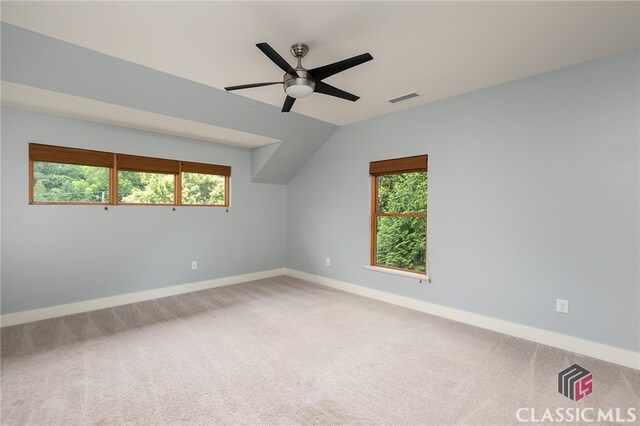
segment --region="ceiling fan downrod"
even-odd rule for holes
[[[290,51],[293,56],[297,58],[298,64],[295,69],[297,76],[287,72],[284,76],[284,84],[283,86],[285,93],[293,98],[302,98],[311,95],[315,89],[315,81],[311,75],[306,69],[302,67],[301,62],[302,58],[308,53],[309,47],[303,43],[297,43],[290,46]]]
[[[295,43],[297,44],[293,44],[290,48],[290,51],[293,56],[298,59],[298,64],[297,69],[302,68],[301,63],[301,59],[308,53],[309,49],[308,45],[307,45],[303,43]]]

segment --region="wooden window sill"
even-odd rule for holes
[[[431,282],[429,275],[417,273],[387,268],[375,266],[367,265],[363,267],[368,270],[406,277],[416,279],[423,281]]]

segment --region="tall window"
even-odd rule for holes
[[[376,266],[427,274],[426,254],[427,242],[427,155],[372,162],[370,165],[372,179],[371,245],[371,265]]]
[[[29,174],[30,178],[29,199],[30,204],[100,204],[200,206],[229,206],[229,181],[232,167],[218,165],[104,152],[37,144],[29,144]]]

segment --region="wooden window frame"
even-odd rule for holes
[[[426,253],[428,249],[428,217],[427,213],[383,213],[379,212],[379,202],[378,197],[379,177],[386,175],[416,172],[428,172],[428,155],[422,155],[388,160],[375,161],[370,163],[371,189],[371,213],[370,217],[371,221],[370,226],[371,237],[370,254],[370,265],[376,267],[419,274],[429,276],[429,268]],[[425,222],[425,272],[421,271],[383,265],[376,262],[377,254],[377,222],[379,217],[413,217],[424,218]]]
[[[230,182],[231,170],[230,166],[185,161],[90,150],[49,145],[29,143],[28,180],[29,187],[28,194],[30,205],[90,205],[107,206],[112,205],[135,206],[148,206],[221,207],[229,208],[230,202]],[[34,200],[34,162],[40,162],[105,167],[109,168],[109,202],[105,203],[79,202],[43,202]],[[118,202],[118,171],[170,174],[174,174],[174,203],[126,203]],[[182,204],[182,171],[216,175],[225,177],[224,204]]]

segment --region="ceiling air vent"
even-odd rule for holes
[[[387,102],[394,104],[400,102],[408,100],[419,96],[419,94],[415,92],[411,92],[413,93],[406,94],[392,99],[387,100]]]

